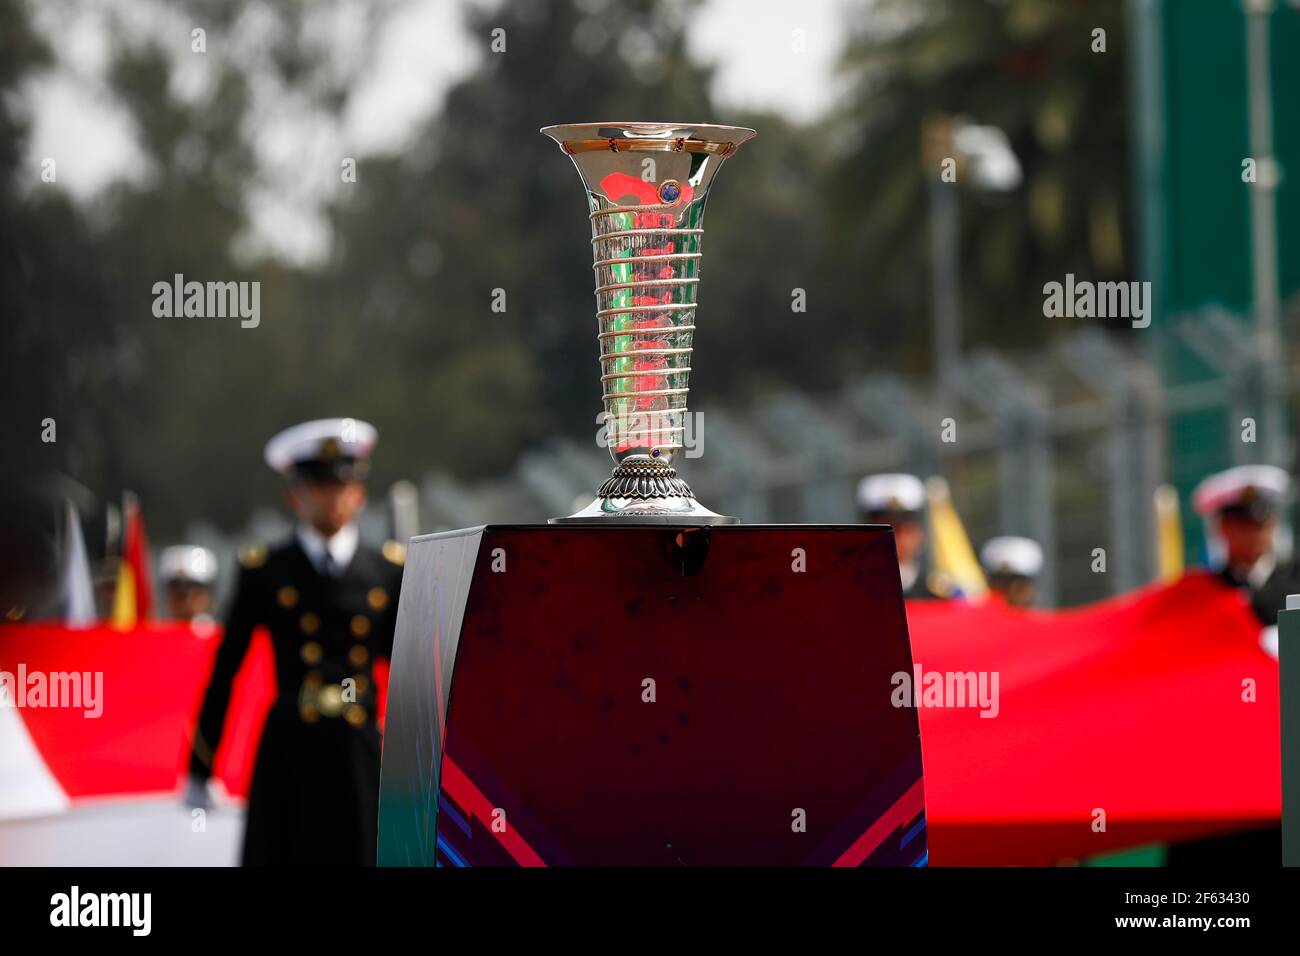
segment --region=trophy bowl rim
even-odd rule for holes
[[[753,128],[704,123],[685,123],[641,121],[595,121],[572,124],[558,124],[543,127],[538,131],[560,144],[570,141],[592,138],[611,138],[595,135],[594,131],[615,127],[622,133],[613,139],[663,139],[667,142],[679,138],[697,141],[707,141],[727,144],[733,149],[753,138],[758,134]]]

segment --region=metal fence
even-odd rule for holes
[[[1163,388],[1151,359],[1097,329],[1065,337],[1048,352],[1014,357],[985,350],[962,359],[945,389],[910,383],[893,374],[873,375],[831,395],[782,392],[745,411],[703,406],[702,457],[679,460],[679,470],[706,506],[749,523],[856,522],[855,488],[863,474],[893,470],[945,477],[974,546],[997,534],[1024,534],[1042,543],[1046,557],[1039,602],[1052,607],[1083,603],[1144,585],[1157,577],[1155,492],[1176,471],[1195,476],[1236,463],[1258,460],[1290,465],[1293,444],[1281,425],[1298,376],[1270,376],[1243,336],[1241,318],[1211,310],[1178,319],[1179,337],[1202,352],[1212,373],[1203,381]],[[501,478],[469,484],[443,473],[428,474],[419,483],[418,528],[433,531],[491,523],[542,522],[585,506],[611,468],[609,455],[593,441],[588,444],[560,440],[527,453]],[[1208,413],[1220,416],[1224,440],[1180,463],[1170,462],[1168,437],[1188,419]],[[191,538],[233,558],[237,542],[278,537],[290,529],[286,517],[268,511],[254,516],[244,533],[227,537],[208,525],[191,528]],[[375,541],[394,534],[390,511],[376,506],[363,519],[363,536]],[[1259,442],[1242,441],[1241,422],[1248,417],[1261,422]],[[1203,536],[1184,499],[1185,535],[1194,543]],[[1105,573],[1094,571],[1097,548],[1105,551]]]
[[[975,547],[994,534],[1023,534],[1039,540],[1046,554],[1040,601],[1049,605],[1072,605],[1132,589],[1155,579],[1157,568],[1154,494],[1170,475],[1167,437],[1183,415],[1221,411],[1237,461],[1289,458],[1289,448],[1252,446],[1237,435],[1241,418],[1277,414],[1282,395],[1271,393],[1247,350],[1222,343],[1241,339],[1222,314],[1204,313],[1180,319],[1185,337],[1203,342],[1217,363],[1214,378],[1164,390],[1150,360],[1095,329],[1068,336],[1049,352],[1014,358],[986,350],[961,361],[951,386],[941,391],[915,386],[890,373],[872,376],[830,396],[779,393],[745,412],[703,407],[703,456],[680,461],[680,471],[708,507],[750,522],[847,522],[857,520],[854,496],[857,480],[870,472],[901,471],[945,476]],[[467,485],[445,475],[428,476],[421,484],[421,525],[430,530],[493,522],[533,522],[572,512],[590,496],[611,467],[603,449],[559,442],[526,455],[500,480]],[[1097,548],[1105,550],[1105,573],[1094,571]],[[1232,463],[1221,460],[1204,462],[1206,471]],[[1200,528],[1188,525],[1185,534],[1199,540]]]

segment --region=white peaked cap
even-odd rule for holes
[[[1016,536],[1000,536],[988,540],[980,551],[980,560],[986,572],[992,574],[1009,574],[1027,577],[1036,577],[1042,569],[1044,560],[1042,547],[1037,542],[1029,538]]]
[[[160,577],[165,581],[180,580],[203,584],[210,584],[215,580],[217,573],[217,562],[215,554],[207,548],[194,545],[177,545],[167,547],[161,552],[159,562]]]
[[[265,447],[264,456],[266,463],[275,471],[285,473],[296,464],[320,459],[327,448],[331,450],[331,456],[368,460],[377,442],[378,436],[376,429],[366,421],[350,418],[330,418],[305,422],[286,429],[273,436]]]
[[[1228,469],[1205,478],[1196,488],[1193,494],[1193,506],[1200,515],[1208,515],[1216,513],[1224,508],[1252,497],[1281,501],[1287,496],[1291,480],[1285,470],[1272,465],[1243,465]]]
[[[925,499],[925,488],[921,480],[914,475],[902,473],[884,473],[865,476],[859,483],[857,490],[857,504],[862,511],[901,511],[914,512],[923,510]]]

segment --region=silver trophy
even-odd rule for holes
[[[551,519],[553,523],[725,524],[738,521],[703,508],[672,465],[674,454],[683,448],[705,208],[709,189],[720,165],[756,133],[750,129],[711,125],[642,123],[590,123],[542,128],[575,163],[585,186],[590,207],[605,436],[616,465],[591,504],[569,517]]]

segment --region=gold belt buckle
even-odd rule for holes
[[[301,686],[299,701],[300,717],[304,722],[314,723],[322,716],[332,718],[342,715],[353,726],[363,726],[369,718],[366,708],[359,703],[346,701],[342,685],[337,683],[321,684],[307,679]]]

